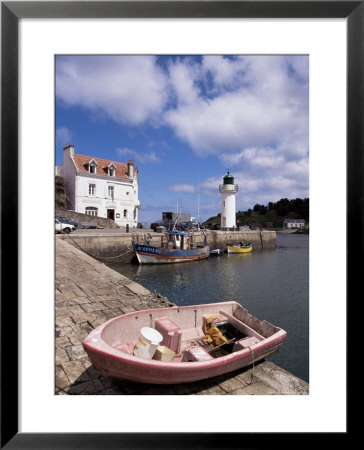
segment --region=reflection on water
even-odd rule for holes
[[[308,275],[309,271],[308,235],[278,234],[278,245],[276,249],[258,250],[244,254],[223,254],[219,256],[212,256],[204,260],[176,264],[150,265],[118,264],[110,267],[149,289],[160,293],[179,306],[213,302],[234,300],[240,303],[253,314],[285,329],[288,333],[286,341],[278,353],[268,359],[308,382],[308,329],[309,295]]]

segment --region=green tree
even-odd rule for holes
[[[55,204],[56,208],[65,208],[66,206],[66,201],[65,182],[63,178],[64,177],[56,176],[55,177]]]

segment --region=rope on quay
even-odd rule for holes
[[[255,364],[254,357],[254,352],[250,346],[246,347],[249,348],[250,351],[252,355],[253,360],[252,363],[252,367],[251,378],[250,383],[246,383],[249,385],[251,385],[253,381],[254,373],[254,362]]]
[[[133,248],[130,249],[126,252],[122,254],[114,256],[106,257],[102,257],[94,255],[90,253],[84,249],[71,237],[69,233],[63,233],[67,235],[80,250],[87,254],[91,257],[100,261],[101,262],[108,262],[107,259],[110,259],[121,258],[126,255],[132,252],[133,250]]]

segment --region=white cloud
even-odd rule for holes
[[[62,148],[66,145],[71,143],[72,138],[72,134],[70,130],[66,127],[60,127],[56,129],[56,146],[58,147],[62,147]]]
[[[94,113],[109,117],[119,124],[161,127],[161,139],[165,138],[161,126],[168,126],[178,138],[186,143],[198,157],[215,156],[225,168],[229,166],[239,186],[239,202],[250,202],[246,206],[278,200],[283,197],[304,197],[308,195],[309,106],[308,99],[308,56],[253,56],[224,57],[217,55],[208,55],[200,58],[178,57],[162,61],[153,56],[75,56],[57,58],[57,73],[56,78],[57,98],[70,106],[76,105],[86,108]],[[146,151],[140,152],[129,148],[118,148],[118,155],[143,163],[158,163],[162,160],[156,151]],[[210,196],[216,196],[219,202],[218,186],[222,183],[222,175],[209,177],[200,184],[200,192]],[[197,188],[190,184],[176,184],[169,187],[169,191],[195,193]],[[66,128],[57,130],[57,140],[71,141],[71,136]]]
[[[195,77],[197,76],[196,71],[193,65],[187,64],[181,60],[177,60],[176,62],[170,64],[168,69],[171,87],[175,92],[177,103],[180,105],[195,103],[194,102],[198,100],[199,92],[194,82]]]
[[[205,56],[203,60],[201,71],[194,70],[184,73],[196,78],[189,80],[190,85],[208,79],[208,73],[212,77],[215,94],[209,97],[210,87],[206,87],[204,96],[200,88],[200,95],[196,97],[196,88],[193,97],[196,100],[187,102],[167,111],[164,116],[167,124],[172,127],[177,135],[189,144],[198,155],[219,154],[223,152],[236,153],[246,148],[272,146],[292,156],[306,156],[308,151],[308,114],[307,57],[300,58],[306,60],[300,64],[301,59],[275,56],[254,56],[229,59],[218,56]],[[188,84],[185,78],[184,85]]]
[[[239,188],[238,188],[240,193],[250,192],[254,192],[259,190],[263,188],[264,186],[264,181],[262,178],[258,177],[248,176],[245,172],[243,173],[239,173],[235,174],[235,183],[238,184]]]
[[[161,157],[157,156],[155,152],[151,152],[147,153],[139,152],[135,150],[127,148],[119,148],[115,150],[120,157],[132,158],[133,159],[137,162],[144,163],[157,163],[161,162]]]
[[[110,117],[116,122],[124,124],[140,124],[147,120],[153,120],[161,114],[168,97],[166,87],[167,80],[161,69],[156,64],[156,58],[152,56],[89,56],[73,56],[57,57],[56,86],[57,98],[69,105],[79,105],[92,111],[105,114]]]
[[[180,57],[170,61],[162,68],[155,56],[72,56],[58,57],[56,80],[57,98],[69,105],[80,105],[98,114],[103,114],[122,124],[141,125],[150,120],[155,126],[168,125],[180,139],[188,143],[198,156],[215,155],[229,152],[232,159],[242,157],[241,151],[253,147],[272,147],[277,149],[278,161],[283,153],[289,158],[306,157],[308,152],[308,56],[239,56],[234,58],[215,55],[209,55],[198,59]],[[260,160],[262,165],[268,164],[268,158]]]
[[[168,190],[177,192],[194,193],[195,191],[195,186],[190,184],[178,184],[170,186],[169,186]]]
[[[279,190],[281,190],[285,192],[289,192],[296,186],[296,182],[293,178],[289,178],[282,175],[277,175],[265,180],[265,184],[268,189],[270,190],[274,189]]]
[[[287,176],[288,176],[292,177],[298,181],[302,181],[306,184],[309,174],[309,163],[308,159],[301,159],[303,160],[291,161],[287,162],[285,165],[283,173]]]
[[[307,84],[308,83],[309,69],[309,60],[307,57],[303,57],[299,55],[291,55],[289,58],[289,63],[295,75],[296,76],[297,76],[299,80]]]
[[[220,155],[221,160],[226,164],[233,167],[243,167],[248,164],[253,167],[262,169],[267,168],[267,169],[280,168],[285,161],[284,155],[280,154],[278,150],[274,148],[252,148],[252,147],[243,150],[237,153],[224,153]]]
[[[203,57],[202,68],[206,75],[208,73],[212,76],[214,83],[215,89],[226,88],[230,88],[240,84],[247,69],[248,65],[247,59],[240,56],[236,58],[232,59],[217,55],[208,55]],[[212,93],[215,92],[213,88]]]
[[[208,193],[212,192],[214,193],[218,192],[219,186],[222,182],[223,175],[220,177],[209,177],[200,183],[200,187],[201,189],[204,193]]]

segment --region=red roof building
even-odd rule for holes
[[[134,167],[132,159],[125,163],[108,160],[96,157],[83,155],[75,153],[72,144],[64,147],[64,159],[62,165],[56,168],[56,174],[64,177],[66,184],[67,209],[93,216],[112,218],[120,227],[136,227],[138,222],[138,211],[140,207],[138,196],[138,169]]]

